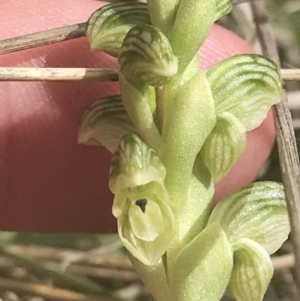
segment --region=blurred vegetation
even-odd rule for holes
[[[102,235],[78,234],[54,234],[18,233],[0,232],[0,301],[9,301],[78,300],[106,301],[113,300],[152,300],[129,263],[126,253],[116,234]],[[300,0],[266,0],[270,21],[274,28],[282,61],[284,67],[300,68]],[[266,301],[289,301],[295,288],[292,281],[293,277],[290,269],[284,269],[275,272],[274,278],[266,295]],[[233,30],[249,42],[255,44],[255,29],[253,24],[245,18],[246,14],[241,10],[239,6],[235,6],[231,14],[220,21],[221,24]],[[278,159],[278,152],[275,146],[267,165],[259,180],[281,181],[280,170]],[[87,286],[92,288],[94,284],[101,288],[102,293],[90,292],[91,296],[87,297],[78,283],[65,275],[71,275],[82,279],[90,281]],[[277,255],[290,253],[292,249],[288,241]],[[288,85],[288,89],[300,92],[300,82],[294,82]],[[298,144],[300,148],[300,130],[296,130]],[[39,271],[38,264],[43,264],[46,270]],[[229,294],[224,297],[224,301],[233,300]],[[77,294],[71,296],[70,291]],[[98,295],[105,295],[104,299]],[[299,112],[300,110],[300,97],[299,99]],[[58,274],[52,273],[54,269]],[[25,283],[25,289],[21,286]],[[40,291],[38,285],[42,285]]]

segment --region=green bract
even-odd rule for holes
[[[233,265],[233,255],[230,245],[222,228],[216,223],[210,225],[194,239],[179,253],[174,266],[170,273],[170,283],[171,289],[174,295],[172,300],[181,301],[185,301],[189,300],[198,301],[219,301],[223,295],[229,282]]]
[[[239,55],[226,59],[207,71],[201,69],[198,54],[199,48],[208,36],[214,21],[230,11],[232,6],[231,0],[149,0],[147,5],[130,1],[114,3],[103,7],[93,14],[88,22],[87,33],[92,48],[105,51],[119,58],[118,72],[121,95],[111,96],[98,101],[87,109],[82,119],[79,132],[79,142],[89,144],[95,141],[103,145],[114,153],[111,164],[109,186],[114,195],[113,214],[117,219],[119,236],[130,254],[131,261],[156,301],[219,301],[228,286],[237,301],[262,301],[264,295],[273,274],[273,267],[269,256],[276,251],[288,237],[290,229],[282,184],[267,182],[259,182],[244,188],[225,198],[212,210],[215,185],[227,175],[246,148],[246,132],[258,127],[266,116],[271,106],[279,102],[282,88],[279,68],[273,61],[256,54]]]

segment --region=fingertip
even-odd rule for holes
[[[219,62],[231,56],[244,53],[253,53],[254,51],[252,47],[245,41],[234,33],[227,29],[216,24],[212,28],[210,35],[203,45],[200,50],[200,54],[201,64],[204,69],[208,69],[210,68]]]

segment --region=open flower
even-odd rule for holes
[[[115,154],[112,163],[110,181],[110,188],[115,194],[113,209],[113,214],[118,220],[118,231],[121,239],[128,250],[138,259],[146,265],[156,265],[166,251],[172,235],[173,223],[173,215],[170,205],[170,201],[168,193],[164,186],[164,180],[166,173],[164,167],[153,150],[148,147],[136,134],[128,134],[122,139],[117,152]]]

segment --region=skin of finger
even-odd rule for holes
[[[113,232],[116,228],[116,222],[111,213],[112,196],[107,186],[111,154],[101,147],[91,147],[77,144],[77,132],[80,119],[85,108],[99,98],[118,93],[118,84],[106,83],[61,83],[37,82],[33,83],[11,82],[0,82],[0,228],[5,230],[49,232]],[[97,1],[67,0],[63,1],[47,0],[32,0],[24,1],[16,0],[3,2],[0,14],[0,28],[5,28],[0,34],[0,39],[7,38],[86,21],[90,14],[103,4]],[[55,67],[116,67],[116,60],[102,53],[92,53],[85,38],[0,56],[0,66]],[[268,156],[274,140],[274,128],[271,114],[267,118],[259,128],[249,133],[247,150],[229,175],[218,186],[216,195],[218,199],[253,180]],[[202,67],[208,68],[230,55],[253,51],[246,43],[230,32],[216,25],[200,52]]]

